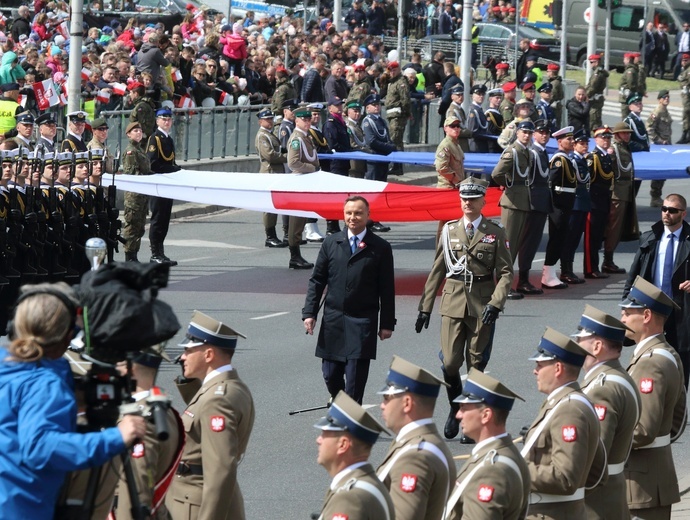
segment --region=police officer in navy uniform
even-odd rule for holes
[[[168,108],[157,110],[156,117],[157,128],[154,133],[149,137],[146,151],[151,163],[151,170],[153,174],[160,173],[172,173],[182,169],[175,163],[175,146],[170,133],[172,125],[172,113]],[[166,263],[172,266],[177,265],[177,262],[167,257],[164,252],[164,240],[167,235],[170,221],[173,199],[150,196],[149,201],[151,212],[149,235],[150,245],[152,253],[151,262]]]
[[[589,218],[586,223],[585,232],[584,263],[585,278],[599,279],[610,277],[599,270],[599,252],[603,239],[609,216],[614,178],[613,160],[607,149],[611,148],[612,129],[607,125],[597,128],[594,132],[596,147],[586,158],[591,180],[590,185],[591,209]]]
[[[68,131],[67,135],[63,141],[60,150],[62,152],[70,152],[74,153],[87,151],[87,146],[83,139],[83,135],[85,128],[87,117],[87,113],[83,111],[76,111],[67,114],[68,120]]]
[[[35,123],[39,129],[39,136],[36,145],[44,148],[48,152],[55,152],[55,138],[57,126],[53,113],[45,113],[36,118]]]

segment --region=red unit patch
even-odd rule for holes
[[[215,432],[220,432],[224,431],[225,427],[225,421],[224,417],[220,416],[212,416],[211,419],[211,430]]]
[[[606,406],[600,405],[595,405],[595,409],[599,420],[602,421],[605,419],[607,410]]]
[[[401,490],[408,493],[414,492],[416,488],[417,480],[417,475],[411,474],[403,474],[401,480]]]
[[[577,440],[577,433],[576,426],[572,425],[562,426],[562,437],[565,442],[573,442]]]
[[[489,502],[492,500],[494,492],[494,488],[490,486],[486,485],[481,485],[478,490],[478,500],[482,502]]]
[[[132,452],[131,457],[134,458],[141,458],[145,456],[145,447],[143,443],[136,443],[132,448]]]
[[[640,392],[645,394],[649,394],[653,392],[654,381],[650,378],[645,378],[640,381]]]

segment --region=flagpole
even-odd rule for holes
[[[83,0],[70,0],[71,11],[70,18],[70,44],[69,67],[70,72],[68,76],[68,113],[80,110],[81,92],[82,49],[83,39]]]

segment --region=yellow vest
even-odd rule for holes
[[[15,128],[17,123],[15,116],[16,110],[19,105],[17,102],[7,99],[0,99],[0,133],[4,133]]]

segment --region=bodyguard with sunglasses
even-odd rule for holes
[[[629,272],[624,291],[624,298],[628,295],[635,279],[638,275],[660,288],[679,306],[671,314],[665,323],[666,340],[678,353],[682,361],[686,388],[688,387],[688,372],[690,368],[690,324],[685,313],[686,306],[690,310],[690,225],[685,221],[687,205],[686,199],[680,194],[669,194],[664,200],[661,209],[661,220],[655,223],[651,230],[642,235],[639,248]]]

